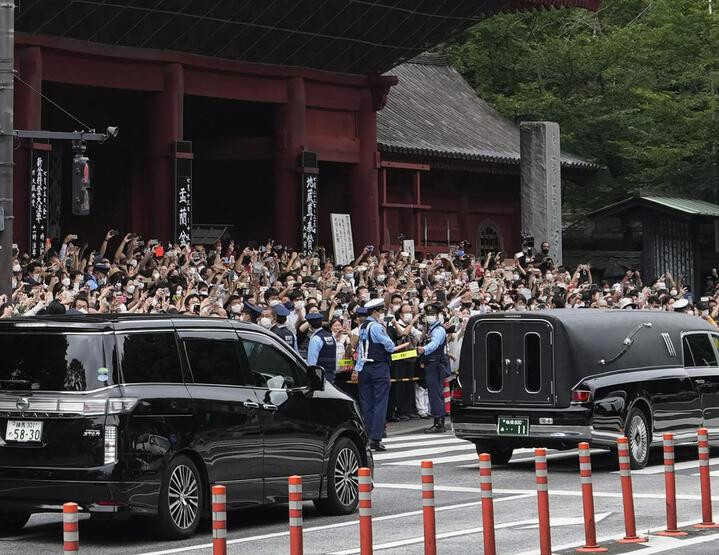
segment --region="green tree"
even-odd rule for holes
[[[581,10],[553,10],[497,16],[480,23],[446,47],[454,63],[481,96],[514,121],[549,119],[561,123],[563,148],[593,159],[606,166],[612,177],[597,194],[568,196],[569,207],[593,208],[620,199],[639,189],[719,201],[719,176],[717,172],[719,125],[717,90],[719,86],[719,13],[710,14],[710,0],[605,0],[597,14]]]

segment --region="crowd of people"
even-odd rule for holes
[[[450,252],[415,259],[408,252],[379,252],[368,245],[352,263],[338,267],[322,248],[306,255],[270,241],[262,245],[240,246],[231,240],[210,245],[183,246],[144,240],[131,232],[123,236],[111,229],[95,251],[79,243],[76,235],[45,243],[45,253],[38,260],[16,251],[12,263],[12,293],[10,298],[0,296],[0,318],[41,315],[130,313],[195,315],[253,322],[277,334],[311,364],[323,365],[331,382],[339,372],[357,378],[374,347],[388,341],[396,351],[417,349],[418,358],[391,361],[392,386],[385,416],[391,420],[435,416],[434,431],[445,431],[431,386],[428,404],[425,378],[434,363],[448,367],[437,370],[438,374],[458,370],[459,353],[467,321],[473,315],[501,311],[596,308],[670,310],[693,313],[714,323],[719,312],[719,275],[715,272],[707,279],[705,297],[695,298],[681,281],[667,273],[646,284],[638,271],[630,270],[617,279],[595,279],[588,263],[572,269],[554,263],[545,242],[535,254],[529,248],[510,256],[491,251],[478,258],[469,252],[471,246],[463,242]]]

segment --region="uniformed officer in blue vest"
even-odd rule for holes
[[[321,326],[324,318],[321,313],[312,313],[307,315],[306,319],[312,329],[312,333],[309,342],[307,360],[308,366],[318,365],[324,367],[326,381],[334,384],[336,367],[336,342],[332,333]]]
[[[287,318],[290,314],[290,310],[281,304],[278,304],[272,307],[275,317],[275,325],[269,330],[272,332],[288,344],[293,350],[297,351],[297,341],[296,337],[286,325]]]
[[[426,341],[425,345],[418,348],[418,352],[422,357],[421,362],[424,367],[430,407],[430,413],[434,419],[433,426],[423,431],[427,433],[445,433],[445,418],[444,385],[445,377],[444,368],[448,362],[445,350],[447,339],[446,332],[439,317],[440,311],[436,306],[429,306],[426,310],[426,316],[425,320],[427,325]]]
[[[372,299],[365,304],[368,317],[360,327],[358,349],[358,359],[355,369],[359,383],[359,399],[364,421],[370,436],[370,447],[377,451],[383,451],[387,448],[381,442],[383,435],[390,388],[390,369],[391,353],[406,348],[408,344],[395,345],[387,333],[384,326],[378,321],[381,311],[384,307],[384,299]]]

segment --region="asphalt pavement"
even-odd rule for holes
[[[427,421],[390,424],[387,451],[376,454],[375,488],[372,495],[374,551],[389,554],[415,554],[424,552],[420,475],[420,461],[434,460],[438,552],[444,554],[482,553],[483,536],[478,462],[473,445],[457,439],[450,433],[428,436],[421,432]],[[648,537],[644,544],[618,544],[624,533],[621,492],[616,456],[606,451],[594,450],[592,457],[597,535],[600,543],[612,553],[650,554],[659,553],[702,554],[719,553],[719,529],[698,530],[692,526],[701,520],[698,468],[695,448],[678,448],[676,459],[679,527],[688,534],[678,539],[656,535],[666,527],[663,467],[659,450],[654,452],[649,468],[633,472],[638,534]],[[518,450],[509,465],[493,470],[494,505],[497,552],[518,555],[537,553],[539,546],[533,453],[529,450]],[[97,522],[81,515],[80,529],[81,552],[131,555],[212,554],[210,524],[204,523],[199,533],[189,541],[169,542],[155,541],[151,524],[140,520]],[[576,451],[548,452],[552,546],[555,553],[572,553],[584,544],[581,491]],[[228,553],[289,553],[287,504],[229,513],[228,520]],[[359,553],[358,516],[327,517],[317,514],[310,502],[304,504],[304,553],[339,554]],[[0,538],[0,554],[56,554],[61,551],[61,515],[52,514],[34,515],[21,535]],[[719,519],[719,451],[712,450],[713,491],[718,493],[714,500]]]

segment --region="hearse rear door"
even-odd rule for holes
[[[554,358],[553,353],[553,335],[551,326],[543,320],[526,320],[490,319],[478,321],[474,328],[474,358],[473,362],[474,388],[473,402],[477,404],[497,402],[506,405],[518,404],[553,405]]]

